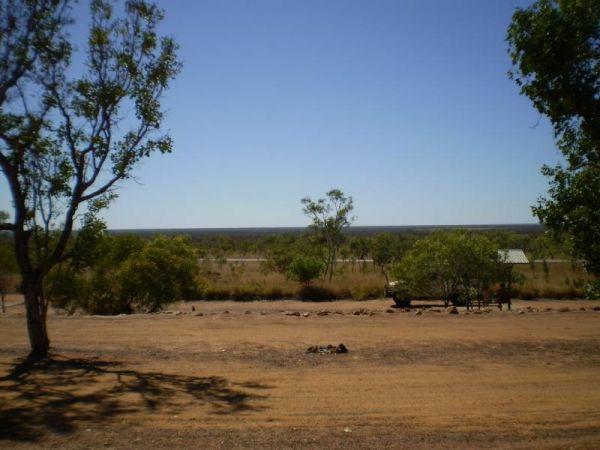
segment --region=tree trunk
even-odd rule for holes
[[[44,356],[48,353],[49,345],[49,340],[47,332],[46,317],[47,305],[43,297],[42,280],[34,276],[26,276],[23,280],[23,289],[25,300],[28,332],[32,356],[40,357]]]

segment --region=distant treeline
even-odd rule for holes
[[[195,240],[200,239],[219,237],[229,237],[254,239],[260,237],[291,234],[295,235],[307,233],[307,227],[248,227],[246,228],[183,228],[161,229],[116,229],[108,230],[108,234],[121,235],[136,235],[146,237],[161,235],[170,236],[178,236],[185,235]],[[417,225],[395,226],[354,226],[344,229],[343,233],[347,235],[359,235],[370,236],[387,232],[397,234],[427,234],[437,230],[449,230],[460,229],[474,232],[501,231],[532,235],[542,234],[545,230],[541,224],[488,224],[486,225]]]

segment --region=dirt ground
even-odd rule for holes
[[[515,301],[512,312],[493,310],[452,316],[440,307],[424,308],[422,314],[391,309],[389,300],[312,303],[291,301],[238,303],[228,302],[200,302],[175,305],[166,314],[109,317],[52,315],[48,319],[53,348],[52,358],[32,364],[19,364],[28,351],[23,306],[9,306],[7,314],[0,314],[0,447],[127,448],[384,448],[600,448],[600,310],[600,301]],[[308,354],[308,346],[345,343],[348,354]]]

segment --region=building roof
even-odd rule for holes
[[[511,264],[528,264],[529,262],[523,250],[521,249],[499,249],[498,253],[504,263]]]

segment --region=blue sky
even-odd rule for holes
[[[353,196],[358,225],[476,224],[534,222],[529,208],[548,186],[539,171],[541,164],[559,162],[560,156],[553,143],[552,130],[506,76],[510,66],[505,35],[514,8],[530,2],[514,0],[355,0],[351,1],[291,0],[203,1],[180,0],[159,2],[167,14],[161,30],[176,38],[184,68],[163,101],[168,113],[165,125],[175,141],[174,153],[147,159],[136,172],[138,182],[129,182],[120,189],[120,197],[104,215],[110,228],[298,226],[309,222],[301,213],[300,197],[318,197],[334,186]],[[5,184],[0,184],[0,210],[10,206]]]

